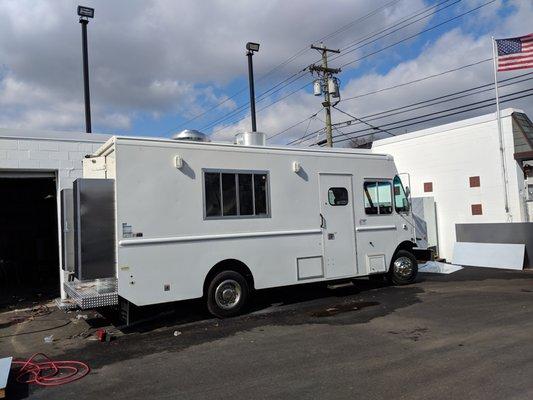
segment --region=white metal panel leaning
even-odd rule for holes
[[[353,149],[305,149],[294,147],[244,146],[227,143],[182,142],[168,139],[113,137],[85,162],[84,175],[94,177],[90,170],[92,165],[104,170],[106,180],[112,179],[114,183],[115,212],[114,235],[109,241],[115,256],[110,258],[107,276],[97,278],[116,278],[119,298],[139,306],[204,297],[211,312],[220,317],[235,315],[243,310],[253,290],[311,282],[340,280],[362,276],[387,277],[395,284],[411,283],[416,277],[415,234],[408,198],[401,183],[391,156]],[[93,251],[90,247],[77,243],[79,252]],[[78,269],[92,268],[79,262]]]

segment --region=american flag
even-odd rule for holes
[[[497,39],[496,41],[498,53],[498,71],[506,71],[530,68],[533,68],[533,33],[525,36],[513,38],[501,39]]]

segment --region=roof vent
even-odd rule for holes
[[[173,134],[171,138],[174,140],[185,141],[206,142],[210,142],[210,141],[207,135],[199,131],[195,130],[184,129],[183,131]]]
[[[239,145],[248,146],[265,146],[266,141],[266,137],[265,133],[259,132],[243,132],[235,135],[235,144]]]

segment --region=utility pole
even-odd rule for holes
[[[331,97],[339,98],[340,96],[337,80],[333,75],[340,73],[341,69],[328,67],[328,52],[340,54],[340,50],[330,49],[322,44],[319,46],[311,45],[311,49],[321,52],[322,58],[322,66],[314,65],[309,66],[309,70],[311,73],[316,72],[319,77],[320,90],[317,90],[316,81],[315,86],[314,95],[320,95],[322,91],[324,95],[324,101],[322,104],[325,110],[326,116],[326,143],[328,147],[333,147],[332,127],[331,116]]]

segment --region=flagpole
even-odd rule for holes
[[[508,188],[505,157],[504,138],[502,133],[501,112],[500,114],[499,95],[497,73],[497,47],[496,42],[494,37],[492,37],[493,64],[494,72],[495,89],[496,103],[496,112],[498,131],[501,160],[504,193],[505,207],[506,216],[509,223],[512,221],[512,217],[509,211]]]

